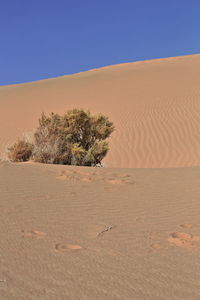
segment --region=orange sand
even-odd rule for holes
[[[78,74],[26,84],[0,87],[0,188],[0,300],[134,300],[200,300],[199,275],[200,237],[200,98],[200,55],[191,56],[165,59],[111,66]],[[32,131],[41,112],[61,112],[74,107],[89,109],[95,113],[101,112],[106,114],[115,122],[116,130],[110,140],[110,152],[103,162],[108,168],[95,168],[49,165],[33,163],[12,163],[3,161],[6,155],[6,148],[25,132]]]
[[[200,103],[199,99],[200,93],[200,55],[188,56],[116,65],[77,74],[25,84],[0,87],[0,156],[5,158],[5,149],[24,133],[32,131],[37,125],[37,121],[42,111],[47,113],[52,111],[61,113],[73,107],[88,109],[95,113],[101,112],[106,114],[113,120],[117,130],[113,135],[110,142],[110,151],[104,162],[106,166],[111,167],[150,168],[154,167],[158,168],[192,166],[200,165]]]

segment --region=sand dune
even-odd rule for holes
[[[0,163],[0,189],[1,193],[0,212],[1,239],[0,246],[0,299],[11,300],[16,299],[25,300],[74,299],[103,300],[117,299],[168,300],[190,300],[199,299],[199,276],[200,230],[199,218],[200,212],[199,198],[200,188],[200,168],[146,169],[134,169],[85,168],[25,163],[17,164],[8,163]]]
[[[106,67],[73,75],[24,84],[0,87],[0,149],[1,157],[5,157],[5,149],[19,136],[23,133],[31,130],[37,126],[37,119],[41,112],[62,112],[70,108],[78,107],[89,109],[94,113],[99,112],[107,114],[115,122],[116,130],[110,141],[110,152],[104,161],[105,165],[109,167],[154,168],[182,167],[200,165],[200,55],[188,56],[132,63]]]
[[[70,108],[78,107],[88,109],[95,113],[101,112],[107,114],[115,122],[116,130],[110,140],[110,151],[103,163],[109,168],[95,168],[25,163],[0,162],[0,225],[1,229],[0,250],[0,300],[53,300],[57,299],[82,300],[133,300],[196,300],[200,298],[199,287],[200,227],[199,221],[200,209],[199,201],[200,183],[200,55],[164,59],[111,66],[78,74],[24,84],[0,87],[0,156],[4,160],[6,148],[24,133],[32,131],[37,125],[37,119],[41,112],[62,112]]]

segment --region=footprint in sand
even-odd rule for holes
[[[77,178],[77,173],[76,171],[72,171],[66,170],[68,171],[62,171],[59,176],[58,176],[55,178],[61,180],[65,180],[74,181],[79,180],[78,176]]]
[[[106,181],[109,183],[115,185],[122,185],[124,182],[122,180],[118,179],[110,179]]]
[[[114,184],[132,184],[136,183],[132,180],[130,175],[129,174],[125,174],[124,173],[120,174],[112,174],[110,178],[106,181],[109,183]]]
[[[78,250],[82,249],[82,247],[78,245],[74,244],[65,244],[57,243],[55,246],[55,251],[58,252],[63,252],[71,250]]]
[[[128,184],[134,184],[135,182],[129,178],[129,176],[124,175],[122,176],[118,176],[114,178],[112,178],[112,177],[107,180],[108,183],[113,184],[121,185]]]
[[[133,184],[134,182],[131,178],[131,176],[127,174],[121,173],[123,174],[112,174],[114,173],[104,175],[98,172],[94,172],[90,173],[91,172],[75,171],[62,171],[59,176],[56,177],[57,179],[62,180],[76,181],[80,181],[88,183],[95,182],[105,182],[114,185],[118,185]]]
[[[182,224],[180,224],[180,227],[185,228],[192,228],[193,227],[192,224],[186,223]]]
[[[45,238],[43,237],[47,234],[46,233],[35,230],[29,231],[25,232],[27,231],[22,230],[22,236],[25,238],[29,238],[36,239]]]
[[[171,233],[169,238],[167,240],[170,244],[175,246],[178,247],[191,249],[189,248],[194,248],[197,246],[193,243],[200,240],[200,238],[199,236],[195,236],[189,233],[181,232],[174,232],[172,233]]]
[[[56,177],[56,179],[62,180],[66,180],[67,176],[64,174],[61,175]]]
[[[123,185],[130,184],[134,184],[134,181],[128,179],[127,181],[127,179],[115,178],[111,178],[107,180],[106,181],[106,182],[114,185]]]
[[[63,180],[65,180],[67,178],[66,173],[66,171],[62,170],[64,171],[61,171],[60,175],[56,177],[56,179]]]
[[[84,177],[80,179],[80,181],[85,182],[92,182],[92,178],[90,177]]]
[[[160,250],[162,247],[163,246],[159,243],[153,243],[152,245],[151,243],[151,248],[155,251]]]

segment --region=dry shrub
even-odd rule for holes
[[[34,141],[35,147],[33,155],[33,159],[38,162],[60,164],[90,166],[95,166],[102,163],[101,162],[109,150],[108,144],[105,140],[110,136],[114,129],[113,123],[109,121],[107,117],[101,114],[97,115],[91,115],[89,111],[85,111],[81,109],[74,109],[69,111],[62,116],[57,114],[51,113],[48,117],[43,113],[39,120],[39,126],[36,131],[34,137]]]
[[[27,161],[31,156],[34,161],[43,163],[88,166],[92,166],[101,165],[101,162],[109,150],[106,139],[110,136],[114,129],[113,123],[109,121],[108,117],[101,114],[97,115],[91,115],[89,111],[85,111],[81,109],[73,109],[62,115],[52,113],[47,117],[43,112],[39,120],[39,125],[34,134],[33,147],[29,156],[25,157]],[[19,141],[12,147],[13,151],[19,144],[25,147],[27,143],[23,145],[23,141]],[[20,152],[17,150],[18,155],[20,158]],[[22,159],[13,161],[25,161]]]
[[[25,140],[18,140],[13,146],[8,149],[8,157],[11,161],[15,162],[19,162],[28,161],[30,158],[32,154],[34,148],[33,144]]]

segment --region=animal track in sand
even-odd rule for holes
[[[79,250],[83,248],[79,245],[73,244],[65,244],[57,243],[55,246],[55,251],[58,252],[64,252],[70,250]]]
[[[180,224],[180,227],[185,228],[192,228],[193,227],[192,224],[184,223],[185,224]]]
[[[108,183],[115,185],[133,184],[135,183],[131,178],[131,176],[127,174],[121,174],[116,173],[114,174],[110,174],[106,175],[108,176],[106,179],[106,176],[103,180]]]
[[[124,183],[124,181],[117,179],[110,179],[106,181],[109,183],[115,185],[120,185]]]
[[[25,238],[29,238],[36,239],[45,238],[43,237],[47,234],[46,233],[35,230],[30,231],[26,232],[27,231],[22,230],[22,236]]]
[[[159,243],[153,243],[152,245],[151,243],[151,248],[154,250],[160,250],[162,247],[163,246]]]
[[[92,182],[92,178],[90,177],[84,177],[80,179],[80,181],[87,182]]]
[[[61,180],[66,180],[67,176],[63,174],[58,176],[55,178]]]
[[[187,250],[200,250],[200,240],[200,236],[194,235],[190,233],[182,232],[177,232],[179,231],[175,232],[171,232],[168,236],[167,240],[163,240],[164,236],[163,237],[164,231],[159,237],[158,233],[150,233],[150,237],[149,235],[151,242],[153,238],[153,243],[151,244],[151,248],[155,251],[161,249],[166,249],[170,246],[174,246],[179,248],[183,248]],[[192,229],[192,224],[183,223],[185,224],[183,224],[178,225],[181,227],[190,229],[191,227]]]
[[[174,245],[178,247],[187,248],[196,248],[196,244],[195,246],[194,242],[200,241],[200,237],[198,236],[193,236],[192,234],[183,232],[174,232],[172,233],[171,233],[169,238],[166,240],[172,245]]]
[[[134,182],[131,178],[131,176],[127,174],[121,173],[123,174],[113,173],[107,173],[103,174],[99,171],[88,172],[80,171],[72,171],[68,170],[66,171],[62,171],[60,175],[55,178],[61,180],[76,181],[80,181],[88,183],[97,182],[101,182],[108,183],[114,185],[118,185],[133,184]]]

